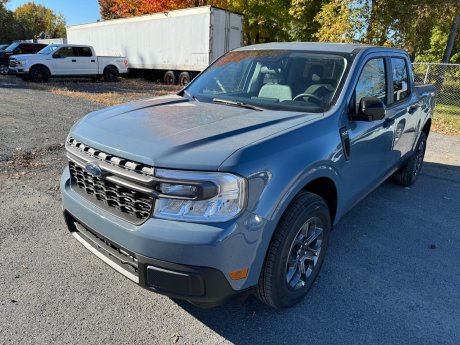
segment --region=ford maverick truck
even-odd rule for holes
[[[65,143],[68,161],[61,180],[64,215],[70,233],[90,251],[116,270],[142,287],[175,298],[184,299],[203,307],[218,305],[230,299],[253,293],[262,301],[275,308],[291,307],[304,297],[318,274],[326,253],[331,230],[346,212],[388,178],[404,186],[413,184],[420,173],[435,102],[434,86],[416,84],[408,55],[403,50],[351,44],[303,43],[271,43],[240,48],[221,57],[176,95],[146,99],[89,113],[72,127]]]
[[[120,74],[128,73],[128,60],[124,57],[96,56],[93,47],[81,45],[57,44],[51,44],[36,54],[18,55],[11,56],[9,60],[9,69],[10,73],[15,74],[19,77],[25,80],[30,80],[34,82],[47,82],[50,77],[90,77],[94,80],[100,80],[103,76],[106,81],[112,82],[117,80]]]

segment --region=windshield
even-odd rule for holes
[[[343,56],[330,54],[322,54],[304,51],[266,50],[238,51],[228,53],[219,59],[187,87],[187,93],[199,101],[209,102],[225,100],[254,105],[262,108],[292,111],[323,112],[330,108],[333,97],[343,76],[346,65],[346,60]]]
[[[49,45],[47,46],[38,52],[38,54],[47,55],[48,55],[55,51],[55,50],[60,47],[56,45]]]
[[[11,52],[12,51],[21,43],[19,42],[15,42],[13,43],[6,48],[5,51]]]

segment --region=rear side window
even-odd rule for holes
[[[91,57],[92,55],[91,49],[88,47],[75,47],[73,48],[75,56],[84,57]]]
[[[394,102],[398,102],[403,100],[409,96],[408,87],[408,74],[405,60],[401,58],[391,58],[392,69],[393,87],[394,98]]]
[[[377,58],[368,61],[364,67],[362,71],[355,90],[356,101],[355,102],[356,108],[354,109],[358,110],[360,101],[363,97],[375,97],[380,98],[387,105],[386,83],[385,66],[383,58]]]

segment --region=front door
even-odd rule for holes
[[[76,57],[74,56],[73,47],[61,47],[53,53],[53,59],[54,75],[71,75],[74,70],[76,63]]]
[[[391,124],[387,118],[381,120],[371,121],[358,121],[348,120],[348,126],[340,131],[345,131],[349,141],[349,146],[348,159],[342,168],[342,176],[346,190],[347,204],[351,207],[355,202],[359,201],[360,196],[365,195],[365,191],[370,190],[384,178],[389,168],[389,163],[393,141],[393,130]],[[350,112],[358,112],[360,101],[363,97],[377,97],[381,99],[384,104],[388,103],[387,75],[385,65],[385,59],[381,56],[367,61],[361,71],[359,79],[355,87],[354,94],[350,107]]]

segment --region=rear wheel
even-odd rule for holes
[[[292,306],[297,303],[307,294],[317,275],[324,259],[328,243],[331,224],[329,211],[327,205],[323,199],[317,195],[307,192],[302,192],[294,200],[280,221],[274,235],[266,256],[265,262],[256,291],[257,297],[263,302],[275,308],[283,308]]]
[[[114,82],[118,80],[119,75],[118,71],[115,67],[109,66],[104,69],[103,76],[106,82]]]
[[[415,182],[419,175],[422,166],[426,148],[427,137],[425,133],[421,131],[417,145],[412,155],[402,169],[393,174],[392,181],[403,186],[410,186]]]
[[[176,77],[174,72],[172,71],[167,71],[164,76],[164,83],[168,85],[175,85],[176,83]]]
[[[50,78],[49,72],[46,68],[41,66],[36,66],[38,67],[33,67],[29,72],[29,77],[31,81],[39,83],[44,83],[48,82],[49,76]]]
[[[191,80],[190,75],[188,72],[182,72],[179,77],[179,84],[180,86],[184,86],[188,84],[190,81]]]

